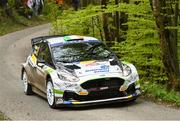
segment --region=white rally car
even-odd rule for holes
[[[26,61],[22,67],[22,72],[21,79],[23,83],[24,89],[25,94],[30,95],[34,92],[46,98],[50,107],[55,108],[59,106],[81,106],[102,104],[119,102],[135,100],[140,94],[140,90],[139,77],[136,69],[134,65],[129,63],[119,61],[115,54],[104,44],[100,41],[93,37],[88,37],[73,35],[68,35],[66,36],[48,36],[40,37],[32,39],[32,50]]]

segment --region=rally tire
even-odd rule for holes
[[[28,78],[27,74],[25,70],[23,70],[22,75],[22,84],[23,82],[24,93],[27,95],[32,95],[33,94],[32,87],[28,82]]]
[[[53,84],[51,80],[48,80],[47,83],[46,87],[46,91],[47,95],[46,93],[47,97],[47,101],[50,107],[54,109],[57,108],[55,101],[55,95],[53,89],[54,91],[54,87]]]

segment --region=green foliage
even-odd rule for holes
[[[70,10],[66,10],[62,13],[62,17],[61,15],[56,17],[56,19],[52,22],[53,24],[53,33],[56,34],[70,34],[91,35],[91,36],[97,33],[98,33],[98,31],[101,27],[101,19],[98,14],[100,13],[96,12],[101,9],[98,7],[93,7],[91,6],[86,9],[82,10],[81,10],[77,12]]]
[[[13,19],[5,16],[3,14],[1,17],[1,8],[0,11],[0,36],[4,35],[8,33],[23,29],[29,27],[42,24],[47,22],[43,16],[38,17],[34,17],[30,19],[25,18],[27,17],[21,16],[15,11],[13,13],[13,17],[14,15]]]
[[[44,1],[46,2],[44,8],[44,12],[43,10],[44,15],[45,15],[52,21],[56,21],[61,14],[62,12],[58,6],[55,2],[55,1],[48,2]]]
[[[13,8],[15,4],[15,0],[8,0],[8,4],[10,8]]]
[[[149,82],[155,82],[159,83],[164,84],[167,82],[167,78],[165,73],[164,70],[160,54],[161,51],[159,47],[159,42],[154,20],[148,0],[144,0],[143,2],[138,5],[132,4],[123,4],[122,6],[122,10],[127,12],[129,16],[128,20],[128,24],[127,22],[129,28],[126,41],[125,41],[121,43],[116,43],[114,47],[112,48],[118,53],[121,58],[121,60],[125,60],[130,62],[136,65],[137,68],[140,75],[141,80],[143,80],[142,83]],[[120,8],[119,6],[116,8],[111,8],[116,10]]]
[[[166,87],[158,84],[159,83],[147,83],[143,85],[142,84],[142,89],[144,94],[148,97],[154,98],[159,100],[160,101],[164,101],[170,103],[177,104],[175,105],[180,106],[180,93],[173,90],[171,91],[166,90]]]
[[[58,20],[62,13],[62,11],[55,2],[56,1],[49,1],[51,2],[46,2],[44,8],[45,8],[43,12],[44,14],[48,19],[48,20],[52,21],[52,30],[53,34],[54,34],[58,33],[55,31],[58,31],[59,27],[58,28],[59,24],[58,26]]]

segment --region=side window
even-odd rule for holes
[[[48,45],[45,43],[41,45],[39,49],[38,56],[37,55],[38,60],[42,60],[45,61],[46,64],[53,66],[53,62],[52,61],[51,56]]]
[[[39,51],[40,45],[38,44],[36,45],[34,45],[33,48],[33,54],[37,57]]]

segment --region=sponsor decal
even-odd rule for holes
[[[70,36],[65,36],[64,39],[64,41],[67,41],[71,39]]]
[[[132,98],[134,96],[130,95],[128,96],[126,97],[128,98]]]
[[[100,91],[109,89],[109,87],[107,86],[105,87],[94,88],[88,89],[88,92]]]
[[[29,56],[27,60],[30,65],[32,65],[32,67],[35,67],[36,65],[36,61],[37,59],[33,53],[31,56]]]
[[[100,90],[104,90],[109,89],[109,87],[100,87]]]
[[[62,94],[63,96],[64,92],[64,91],[59,90],[55,89],[53,90],[55,94]]]
[[[94,69],[85,70],[86,74],[88,72],[92,72],[96,73],[101,72],[109,72],[109,66],[105,65],[101,65],[100,68]]]
[[[64,37],[64,41],[67,41],[76,39],[79,40],[77,39],[81,40],[84,38],[82,36],[72,35],[70,36],[66,36]]]
[[[84,65],[87,67],[101,65],[95,61],[89,64]]]
[[[105,65],[102,65],[101,68],[103,70],[108,70],[109,72],[109,66]]]
[[[68,105],[73,104],[69,101],[64,101],[64,104]]]
[[[84,96],[90,94],[87,92],[79,92],[79,96],[80,95]]]
[[[93,61],[83,61],[79,63],[86,66],[93,64],[94,62],[95,64],[95,60],[91,60]]]
[[[45,72],[49,74],[50,74],[55,71],[54,70],[54,69],[51,68],[46,66],[47,67],[44,67]]]
[[[36,56],[33,54],[32,53],[31,59],[32,57],[32,62],[35,64],[37,60]]]
[[[82,104],[79,102],[72,102],[72,104]]]

